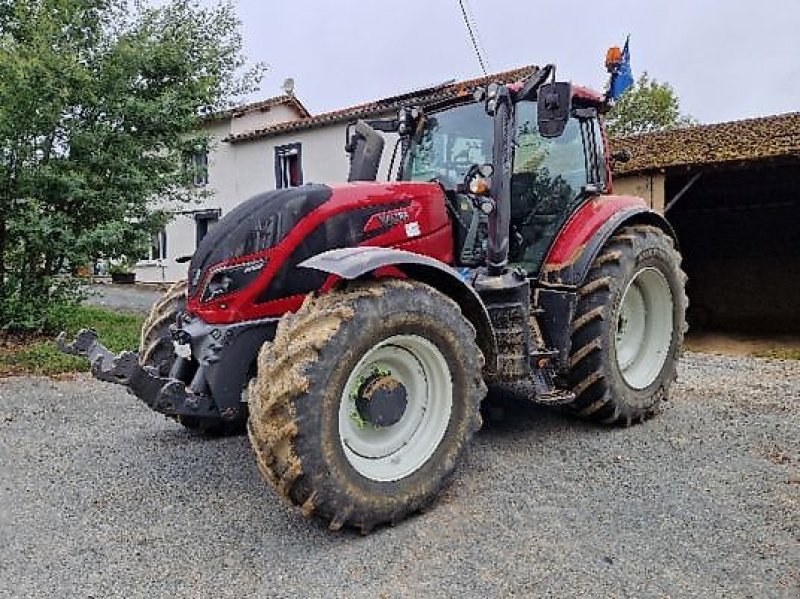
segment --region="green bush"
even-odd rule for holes
[[[56,278],[47,277],[36,283],[21,280],[12,274],[6,281],[6,295],[0,303],[0,329],[12,332],[26,331],[33,332],[48,332],[57,331],[64,328],[68,314],[73,313],[87,296],[85,287],[80,280],[68,277]]]

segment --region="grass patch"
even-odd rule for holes
[[[756,357],[785,360],[800,360],[800,348],[785,347],[783,348],[772,349],[754,353]]]
[[[0,376],[31,374],[42,375],[54,375],[69,372],[88,371],[90,366],[88,360],[64,354],[58,351],[54,342],[56,335],[19,335],[12,333],[0,333]],[[113,352],[137,349],[143,320],[142,316],[123,314],[95,307],[85,306],[66,308],[61,317],[69,338],[83,328],[93,328],[98,332],[99,340]]]

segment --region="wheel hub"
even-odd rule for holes
[[[371,375],[359,387],[356,394],[355,403],[358,414],[363,421],[377,428],[391,426],[400,421],[405,412],[408,401],[406,389],[402,383],[390,375]]]
[[[646,267],[637,272],[624,290],[617,318],[614,340],[616,360],[622,377],[629,386],[635,389],[643,389],[654,382],[658,377],[668,356],[673,330],[673,298],[668,282],[662,273],[653,267]]]
[[[445,435],[453,409],[453,386],[452,375],[446,359],[437,346],[427,339],[413,334],[400,334],[386,339],[364,353],[345,383],[339,407],[339,428],[340,440],[347,459],[359,474],[374,481],[392,481],[401,479],[420,469],[432,455]]]

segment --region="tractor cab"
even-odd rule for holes
[[[582,88],[576,88],[572,95],[571,109],[559,136],[545,136],[540,133],[537,99],[527,99],[517,103],[515,111],[510,191],[509,263],[523,268],[532,276],[537,276],[550,245],[569,216],[587,199],[610,188],[603,129],[598,117],[598,109],[602,104],[602,97]],[[476,167],[492,163],[495,140],[494,122],[482,102],[462,100],[421,116],[409,138],[398,175],[401,181],[437,181],[445,191],[453,221],[457,261],[462,266],[475,266],[485,263],[488,238],[488,215],[480,209],[476,196],[492,194],[491,178],[476,187],[470,179],[481,176]]]

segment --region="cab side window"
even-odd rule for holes
[[[530,273],[537,272],[552,240],[580,199],[580,192],[586,185],[598,181],[597,160],[589,157],[602,151],[602,140],[596,119],[570,118],[561,137],[548,139],[541,136],[538,131],[536,103],[532,102],[520,102],[516,111],[517,144],[514,157],[511,186],[511,219],[512,223],[510,257]]]

